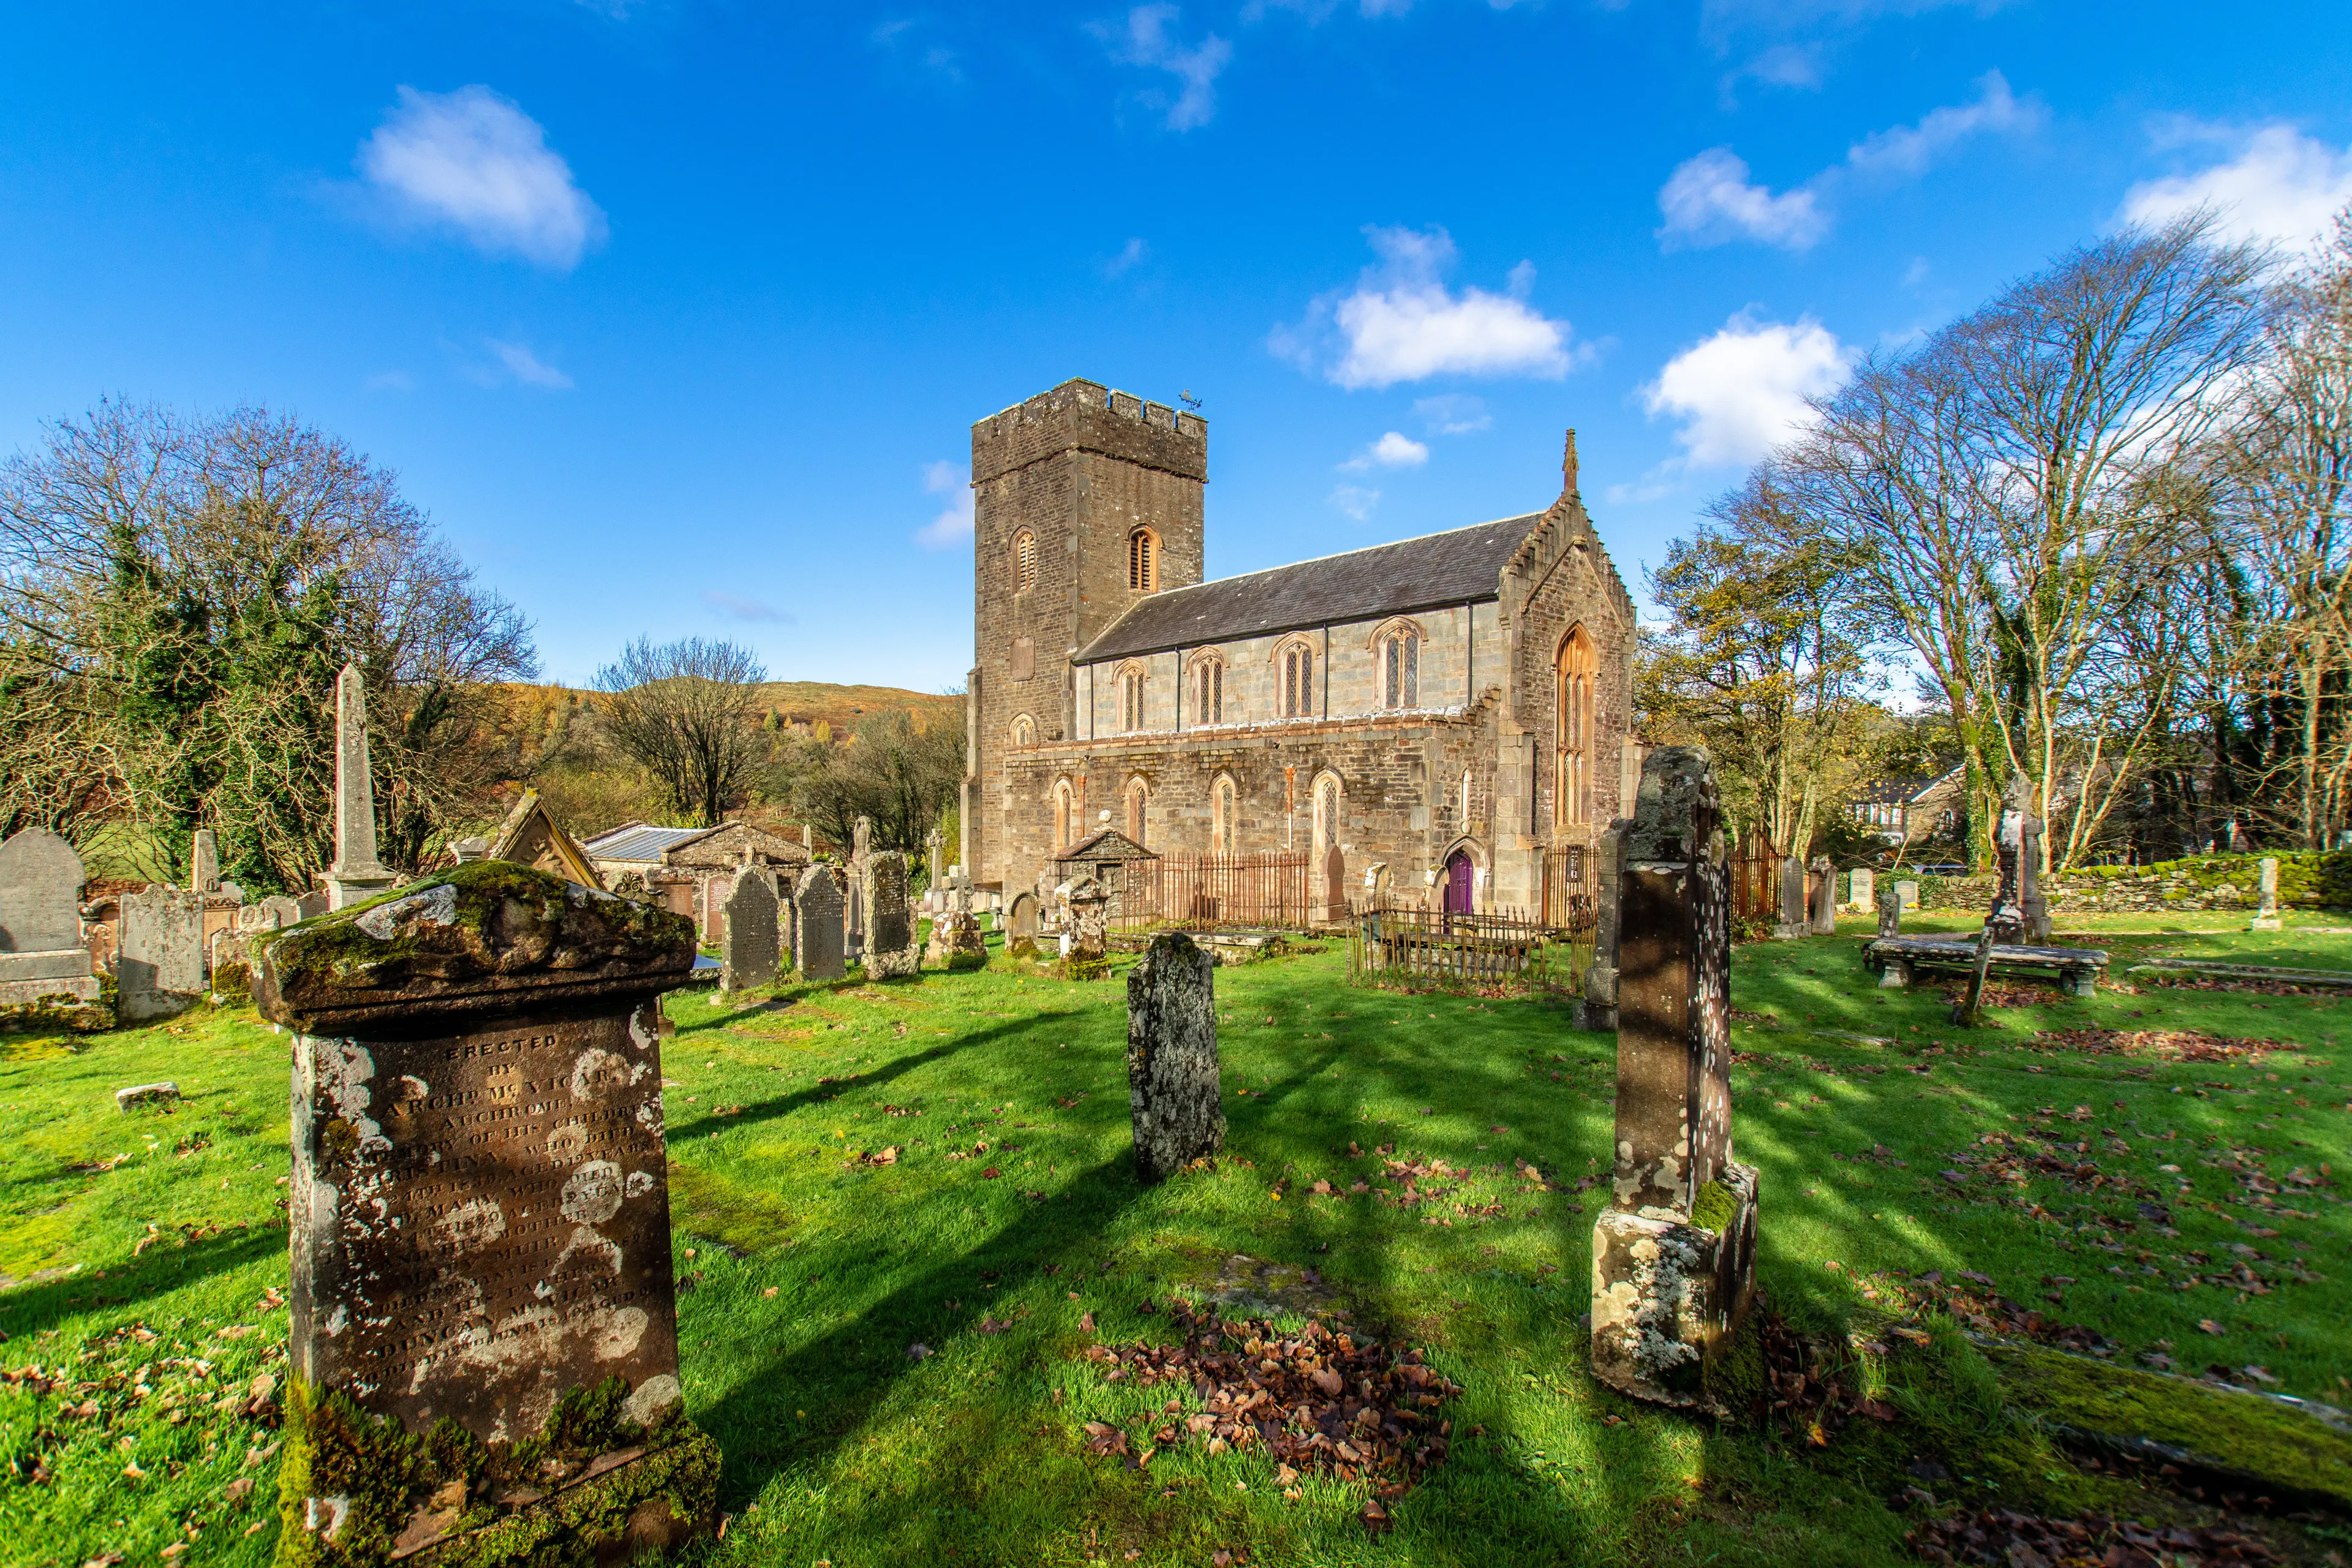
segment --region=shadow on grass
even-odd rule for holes
[[[287,1231],[275,1226],[225,1233],[188,1244],[157,1248],[124,1266],[108,1269],[101,1279],[90,1271],[16,1286],[0,1295],[0,1330],[12,1339],[40,1331],[70,1318],[94,1319],[110,1308],[131,1305],[244,1267],[271,1255],[284,1258],[288,1246]]]

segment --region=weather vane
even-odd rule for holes
[[[1202,405],[1202,400],[1192,394],[1188,387],[1179,393],[1180,401],[1192,410],[1198,411]]]

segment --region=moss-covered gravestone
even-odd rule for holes
[[[265,1016],[293,1028],[291,1380],[280,1481],[280,1564],[606,1563],[684,1540],[707,1520],[716,1489],[718,1450],[685,1419],[679,1389],[660,1084],[658,994],[677,985],[695,961],[694,928],[687,919],[500,860],[485,859],[303,925],[258,936],[255,996]]]
[[[905,855],[896,850],[870,854],[864,868],[866,934],[865,965],[869,979],[904,978],[918,973],[922,952],[917,939],[917,925],[908,897],[909,875]]]
[[[1675,747],[1646,757],[1631,825],[1624,833],[1619,900],[1618,1063],[1612,1201],[1593,1227],[1592,1367],[1597,1379],[1624,1393],[1665,1404],[1704,1406],[1706,1362],[1730,1338],[1750,1302],[1757,1230],[1757,1173],[1732,1159],[1728,1028],[1729,876],[1714,773],[1705,749]]]
[[[1164,933],[1153,938],[1146,956],[1128,975],[1129,1076],[1133,1135],[1139,1176],[1148,1184],[1163,1180],[1192,1161],[1218,1152],[1225,1135],[1215,1022],[1214,984],[1215,960],[1182,933]]]

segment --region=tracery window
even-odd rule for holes
[[[1235,853],[1237,803],[1237,787],[1231,776],[1220,776],[1213,791],[1213,851],[1223,856]]]
[[[1380,687],[1382,707],[1391,709],[1417,707],[1418,636],[1410,630],[1399,630],[1381,638]]]
[[[1130,534],[1129,542],[1129,586],[1131,591],[1154,592],[1158,585],[1159,560],[1159,542],[1155,533],[1148,528],[1139,528]]]
[[[1555,822],[1561,826],[1584,824],[1591,820],[1591,766],[1594,659],[1591,637],[1579,626],[1560,644],[1556,665],[1556,757]]]
[[[1012,542],[1011,561],[1013,591],[1017,594],[1024,593],[1034,587],[1036,577],[1036,549],[1034,532],[1025,527],[1017,531]]]
[[[1313,679],[1313,653],[1307,644],[1295,642],[1285,647],[1280,654],[1281,674],[1281,715],[1286,718],[1309,717],[1314,711]]]
[[[1213,656],[1202,656],[1194,665],[1192,694],[1193,721],[1196,724],[1210,725],[1222,723],[1223,659]]]
[[[1016,748],[1031,746],[1035,743],[1035,726],[1033,719],[1027,714],[1016,715],[1013,721],[1011,731],[1011,744]]]
[[[1122,731],[1140,731],[1144,726],[1145,676],[1140,667],[1131,667],[1122,671],[1118,679],[1119,728]]]

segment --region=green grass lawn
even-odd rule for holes
[[[1897,1562],[1910,1519],[1884,1506],[1912,1458],[1941,1456],[1939,1496],[2050,1508],[2174,1509],[2168,1500],[2076,1468],[2007,1415],[1990,1367],[1937,1316],[1931,1349],[1876,1351],[1911,1275],[1981,1273],[2000,1295],[2115,1341],[2116,1363],[2163,1354],[2188,1372],[2256,1366],[2282,1392],[2352,1405],[2346,1216],[2347,1003],[2326,998],[2146,988],[1993,1009],[1988,1028],[1953,1031],[1940,988],[1883,992],[1857,963],[1858,919],[1838,938],[1741,947],[1734,963],[1736,1146],[1763,1172],[1759,1279],[1774,1309],[1830,1344],[1863,1343],[1858,1370],[1905,1417],[1849,1425],[1828,1443],[1687,1419],[1597,1391],[1585,1372],[1590,1230],[1609,1155],[1613,1045],[1548,1005],[1349,989],[1338,951],[1218,973],[1229,1144],[1215,1167],[1146,1190],[1130,1174],[1122,987],[975,973],[727,1001],[674,995],[665,1058],[684,1381],[692,1416],[723,1446],[726,1537],[694,1554],[715,1564],[1208,1563],[1220,1549],[1258,1564]],[[268,1393],[283,1368],[288,1041],[241,1008],[86,1040],[0,1039],[0,1562],[259,1563],[278,1530]],[[1134,1423],[1171,1393],[1106,1382],[1087,1345],[1173,1339],[1163,1303],[1246,1281],[1286,1321],[1336,1310],[1458,1383],[1452,1455],[1368,1535],[1360,1488],[1307,1477],[1288,1499],[1263,1458],[1177,1445],[1140,1469],[1085,1449],[1082,1422]],[[2218,916],[2061,921],[2134,958],[2195,954],[2352,969],[2352,938],[2315,916],[2256,937]],[[1377,1152],[1468,1169],[1438,1203],[1400,1205]],[[2278,1044],[2255,1057],[2178,1060],[2186,1030]],[[113,1089],[165,1077],[184,1089],[177,1110],[115,1110]],[[2032,1037],[2077,1029],[2152,1032],[2126,1049],[2094,1052]]]

